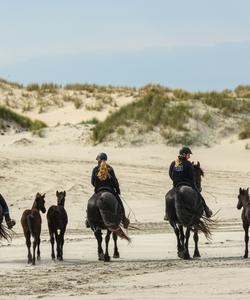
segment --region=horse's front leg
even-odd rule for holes
[[[244,258],[248,258],[248,249],[249,235],[248,236],[249,225],[244,223],[243,222],[243,226],[245,233],[245,251]]]
[[[98,259],[100,260],[104,260],[104,255],[102,247],[102,234],[101,229],[100,231],[99,229],[94,232],[94,233],[97,240],[98,246]]]
[[[119,258],[120,257],[117,245],[117,235],[114,231],[112,235],[113,236],[114,244],[114,251],[113,258]]]
[[[65,229],[62,229],[60,233],[60,237],[59,235],[60,239],[60,259],[62,262],[63,258],[63,251],[64,239]]]
[[[107,228],[107,233],[105,239],[105,251],[104,260],[105,262],[109,262],[110,260],[109,252],[108,251],[108,247],[110,239],[111,231],[110,232]]]
[[[190,256],[188,246],[190,234],[190,227],[188,226],[186,230],[185,237],[184,250],[183,255],[184,253],[183,258],[186,259],[190,259]]]
[[[194,233],[193,237],[195,245],[195,249],[194,251],[193,258],[201,257],[200,256],[200,255],[198,247],[198,242],[199,240],[198,231],[196,227],[194,229]]]
[[[60,259],[60,235],[59,237],[58,233],[56,229],[54,233],[55,234],[56,244],[57,258],[58,259]]]

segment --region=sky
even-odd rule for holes
[[[191,91],[200,91],[233,89],[240,84],[250,84],[250,0],[242,0],[121,0],[0,0],[0,77],[23,84],[49,82],[61,84],[72,83],[93,83],[106,85],[141,86],[150,83],[160,84],[173,88],[182,88]]]

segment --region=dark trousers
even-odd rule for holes
[[[4,215],[9,214],[9,210],[6,202],[2,195],[0,193],[0,204],[3,209],[3,213]]]

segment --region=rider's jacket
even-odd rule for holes
[[[179,163],[178,166],[174,160],[170,165],[169,170],[169,175],[173,182],[174,188],[182,183],[185,183],[193,187],[194,188],[196,187],[194,175],[193,166],[191,162],[182,157],[179,157],[180,161],[180,165]]]
[[[120,194],[119,182],[118,181],[115,175],[113,168],[109,165],[108,166],[108,176],[106,180],[100,180],[97,175],[99,171],[99,167],[97,164],[97,166],[93,168],[91,179],[91,183],[94,187],[95,188],[95,192],[97,192],[105,188],[115,193]]]

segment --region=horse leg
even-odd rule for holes
[[[40,260],[41,256],[40,258],[40,237],[39,235],[37,242],[37,260]]]
[[[49,230],[50,237],[51,249],[51,256],[52,260],[56,260],[55,259],[54,244],[55,240],[53,231],[50,229]]]
[[[198,240],[199,242],[198,232],[197,228],[194,228],[194,233],[193,237],[195,245],[195,249],[194,251],[193,258],[201,257],[200,256],[200,255],[198,247]]]
[[[63,258],[63,252],[64,238],[65,229],[62,229],[59,236],[60,240],[60,259],[62,262]]]
[[[180,240],[180,233],[179,229],[175,223],[171,224],[174,230],[177,240],[177,253],[178,257],[182,258],[183,247]]]
[[[58,259],[60,259],[60,236],[58,234],[57,230],[55,230],[55,234],[56,244],[57,258]]]
[[[249,225],[244,223],[243,222],[243,226],[245,233],[245,251],[244,258],[248,258],[248,249],[249,235],[248,236]]]
[[[190,259],[189,248],[188,250],[188,245],[190,234],[190,227],[187,227],[185,237],[184,249],[183,256],[184,259]]]
[[[32,265],[35,265],[36,256],[35,255],[35,251],[37,246],[38,240],[37,236],[34,237],[33,246],[33,254],[32,261]]]
[[[32,255],[30,250],[31,246],[30,233],[28,233],[30,232],[26,233],[25,237],[26,239],[26,243],[28,251],[28,264],[32,262]]]
[[[104,260],[104,256],[102,246],[102,234],[101,229],[100,231],[99,229],[94,232],[94,233],[98,243],[98,259],[100,260]]]
[[[111,231],[107,230],[107,233],[105,239],[105,251],[104,260],[105,262],[109,262],[110,260],[110,258],[108,250],[108,246],[110,239]]]
[[[117,245],[117,235],[114,231],[112,235],[113,236],[114,246],[114,251],[113,258],[119,258],[120,257]]]

